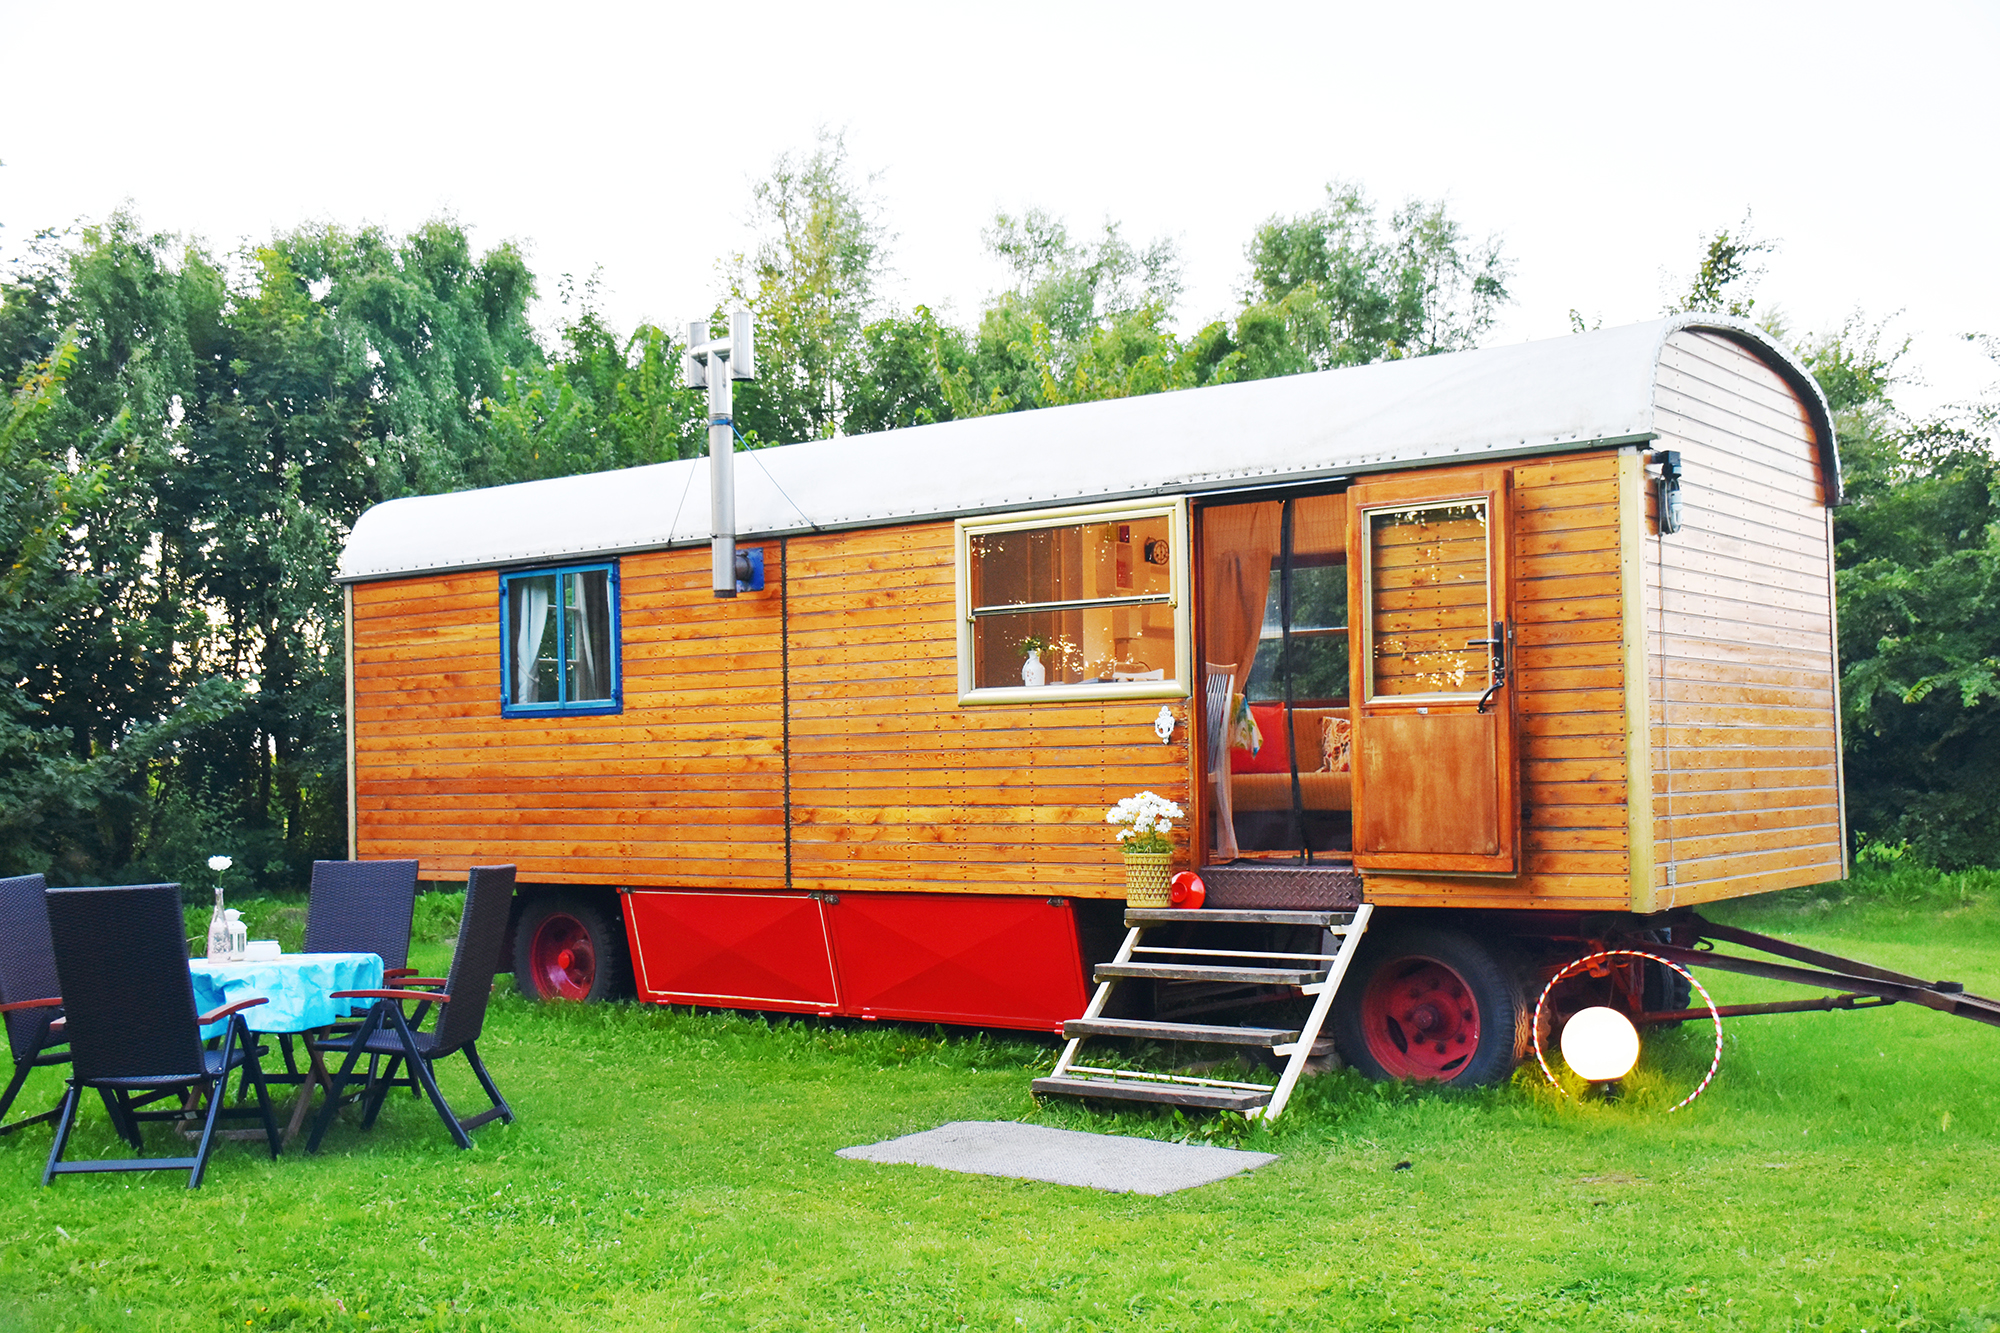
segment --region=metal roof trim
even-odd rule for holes
[[[1818,440],[1822,464],[1828,480],[1828,507],[1838,507],[1846,502],[1843,476],[1831,410],[1823,392],[1809,369],[1766,331],[1739,317],[1701,314],[1674,316],[1660,335],[1661,353],[1673,333],[1686,330],[1715,332],[1731,338],[1766,362],[1803,400]]]
[[[1791,382],[1811,376],[1753,325],[1712,316],[1675,318],[1549,340],[1267,380],[977,418],[743,453],[736,464],[740,538],[747,541],[1097,501],[1305,484],[1320,479],[1470,458],[1505,458],[1652,439],[1658,365],[1667,338],[1684,327],[1706,328],[1746,342]],[[347,541],[336,581],[349,583],[700,545],[707,540],[706,458],[385,502],[361,515]],[[1831,442],[1831,426],[1816,388],[1805,398]]]

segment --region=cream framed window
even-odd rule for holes
[[[960,519],[956,526],[959,691],[961,705],[1037,702],[1188,697],[1191,674],[1188,513],[1183,500],[1067,507],[990,519]]]

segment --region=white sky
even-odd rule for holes
[[[1471,233],[1500,232],[1516,269],[1499,342],[1566,333],[1570,308],[1610,325],[1653,317],[1692,269],[1705,236],[1753,211],[1756,234],[1782,241],[1758,293],[1800,332],[1831,328],[1856,309],[1915,339],[1903,402],[1916,411],[1976,396],[2000,371],[1957,335],[2000,331],[1998,264],[2000,7],[1987,3],[1372,4],[872,3],[602,4],[32,5],[0,0],[7,55],[0,102],[0,253],[15,254],[37,227],[97,219],[129,199],[150,228],[194,233],[223,250],[311,219],[405,230],[442,211],[469,225],[479,246],[523,242],[549,296],[560,274],[603,270],[607,312],[621,328],[643,318],[674,327],[709,307],[720,289],[716,259],[746,247],[749,186],[782,150],[809,147],[816,125],[844,128],[854,164],[879,175],[901,303],[923,301],[967,321],[999,279],[978,237],[996,208],[1046,207],[1086,234],[1109,216],[1136,242],[1173,235],[1187,265],[1184,326],[1230,312],[1244,276],[1243,246],[1262,219],[1313,208],[1331,178],[1358,180],[1380,204],[1442,196]]]

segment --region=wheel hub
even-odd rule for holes
[[[587,999],[596,981],[596,962],[594,946],[587,929],[575,916],[559,912],[548,916],[537,928],[530,946],[530,960],[540,993],[550,997],[577,1000]]]
[[[1436,1081],[1451,1080],[1476,1053],[1481,1035],[1478,1008],[1468,984],[1453,968],[1433,958],[1408,958],[1391,961],[1376,972],[1361,1000],[1362,1029],[1371,1054],[1391,1077]]]

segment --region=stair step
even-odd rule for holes
[[[1206,966],[1171,964],[1125,963],[1121,964],[1099,964],[1095,969],[1095,979],[1120,978],[1197,981],[1279,985],[1304,985],[1323,981],[1327,975],[1326,968],[1265,968],[1242,966]]]
[[[1033,1080],[1032,1088],[1035,1093],[1139,1101],[1245,1111],[1270,1104],[1272,1093],[1153,1081],[1097,1078],[1045,1077]]]
[[[1209,924],[1230,923],[1293,925],[1338,928],[1350,925],[1353,913],[1349,910],[1216,909],[1141,908],[1126,910],[1125,921],[1127,927],[1188,922]]]
[[[1141,1037],[1165,1041],[1180,1041],[1270,1047],[1296,1041],[1299,1031],[1273,1028],[1188,1024],[1143,1020],[1080,1019],[1065,1022],[1064,1037],[1098,1036]]]

